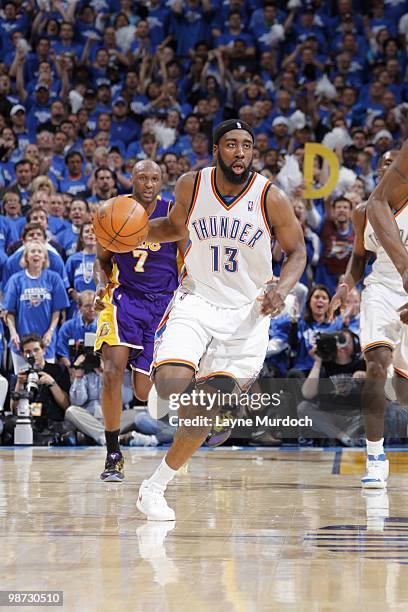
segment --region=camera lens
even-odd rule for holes
[[[338,348],[345,348],[347,345],[347,339],[346,335],[342,332],[339,332],[336,339]]]

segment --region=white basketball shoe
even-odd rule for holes
[[[164,497],[164,490],[156,484],[143,481],[140,488],[137,502],[136,504],[139,511],[146,515],[147,519],[153,521],[175,521],[175,511],[169,507]]]
[[[371,455],[367,455],[366,470],[366,474],[361,478],[362,488],[379,489],[383,489],[387,487],[387,480],[389,473],[389,462],[386,458],[385,453],[377,456]]]

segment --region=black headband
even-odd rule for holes
[[[223,122],[216,127],[213,133],[213,144],[218,145],[220,139],[223,135],[232,130],[243,130],[249,133],[251,137],[253,142],[255,142],[255,135],[253,130],[251,126],[246,122],[234,119],[230,119]]]

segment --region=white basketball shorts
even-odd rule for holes
[[[226,375],[236,379],[241,387],[255,379],[262,367],[265,358],[268,341],[268,333],[270,318],[260,314],[260,305],[258,301],[237,309],[230,309],[216,306],[193,294],[187,292],[183,287],[179,287],[156,332],[155,349],[153,368],[165,364],[186,365],[195,370],[197,380],[216,375]]]
[[[362,292],[360,316],[361,330],[360,339],[363,352],[381,346],[388,346],[393,352],[393,365],[396,372],[404,377],[408,377],[408,326],[400,321],[398,310],[401,306],[408,302],[408,295],[398,293],[380,284],[370,284]]]

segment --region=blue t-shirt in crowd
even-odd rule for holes
[[[62,280],[58,274],[46,268],[37,279],[29,276],[26,269],[15,274],[7,282],[4,293],[3,303],[5,310],[15,315],[17,332],[20,337],[26,334],[36,332],[42,337],[50,326],[53,312],[63,310],[69,306],[69,300]],[[57,335],[55,331],[50,346],[46,348],[45,358],[54,358]],[[14,346],[10,344],[11,351],[16,352]]]
[[[55,236],[63,231],[68,228],[70,224],[67,220],[60,217],[57,217],[53,215],[48,215],[48,228],[54,237]]]
[[[20,240],[22,235],[23,229],[27,222],[27,220],[24,216],[20,216],[16,218],[4,217],[7,219],[9,227],[9,232],[10,244],[11,244]]]
[[[89,190],[87,185],[89,177],[83,175],[78,178],[72,178],[66,177],[61,179],[58,191],[62,193],[68,193],[74,196],[77,196],[87,194]]]
[[[68,256],[72,255],[76,250],[79,234],[79,228],[76,232],[70,223],[68,227],[58,234],[57,239],[58,243],[63,247],[67,255]]]
[[[10,229],[8,221],[4,216],[0,216],[0,269],[5,265],[7,260],[7,256],[5,251],[7,247],[11,242]]]
[[[77,252],[68,257],[66,264],[66,270],[69,282],[69,286],[74,288],[78,293],[86,290],[90,290],[94,291],[96,288],[95,282],[93,276],[93,265],[96,258],[95,253],[87,254],[81,251],[82,252]]]

